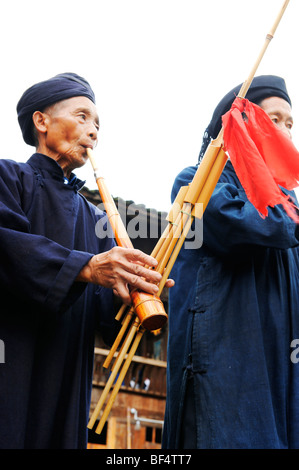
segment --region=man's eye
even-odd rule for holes
[[[82,114],[79,115],[79,117],[80,117],[84,120],[86,120],[86,115],[82,113]]]

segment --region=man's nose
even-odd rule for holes
[[[279,125],[280,130],[289,138],[292,140],[292,136],[291,131],[286,125],[282,123],[282,124]]]
[[[88,132],[89,137],[93,139],[93,140],[97,140],[98,130],[98,129],[95,124],[91,123],[89,123]]]

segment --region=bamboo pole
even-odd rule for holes
[[[104,178],[100,176],[96,161],[93,155],[93,152],[88,147],[87,151],[88,157],[90,161],[94,171],[94,175],[98,188],[101,198],[105,207],[106,212],[112,229],[118,246],[129,248],[133,248],[133,245],[128,235],[124,225],[116,207],[115,203],[109,192],[105,182]]]
[[[121,328],[114,342],[106,359],[103,364],[103,368],[108,368],[113,357],[118,348],[121,341],[132,319],[134,314],[134,310],[130,309],[126,316],[124,320]]]
[[[244,82],[238,94],[238,97],[243,98],[245,97],[258,68],[270,43],[274,36],[278,26],[281,20],[290,1],[291,0],[285,0],[269,32],[266,36],[265,41],[258,57],[248,77]]]
[[[137,316],[135,320],[134,328],[131,328],[121,352],[118,356],[116,360],[116,366],[110,375],[101,396],[93,413],[88,424],[88,429],[92,429],[99,414],[103,406],[113,384],[116,378],[118,372],[126,354],[131,344],[137,330],[139,326],[139,321]]]
[[[112,407],[118,392],[124,379],[128,369],[132,361],[132,359],[137,349],[145,330],[141,328],[137,333],[136,337],[132,345],[124,364],[118,377],[117,381],[114,386],[112,392],[110,396],[99,423],[96,429],[96,433],[100,434],[107,419]]]
[[[131,449],[131,418],[130,407],[127,407],[127,449]]]

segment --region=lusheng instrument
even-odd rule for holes
[[[122,321],[122,327],[104,363],[104,367],[108,368],[122,340],[122,345],[113,364],[109,378],[98,403],[88,423],[88,428],[92,429],[105,403],[111,388],[113,389],[105,407],[99,423],[96,429],[96,433],[100,434],[106,421],[118,392],[142,337],[145,329],[153,330],[161,328],[167,319],[165,311],[159,298],[193,222],[195,218],[201,218],[228,159],[223,147],[223,130],[222,128],[217,137],[210,143],[191,183],[187,186],[181,188],[167,217],[168,224],[151,255],[157,259],[159,265],[154,269],[162,274],[158,295],[154,296],[137,291],[131,291],[132,307],[122,306],[116,317],[117,320]],[[99,176],[98,170],[91,150],[88,150],[88,155],[94,170],[96,180],[106,211],[117,241],[120,246],[129,247],[133,246],[127,234],[113,200],[105,185],[104,179]],[[248,77],[241,87],[238,97],[244,98],[250,86],[259,65],[287,7],[290,0],[286,0],[283,5],[270,31],[267,35],[257,60]]]

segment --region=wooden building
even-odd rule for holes
[[[121,449],[157,449],[161,448],[162,431],[165,407],[166,387],[167,323],[162,329],[154,332],[146,331],[144,334],[118,394],[103,430],[99,436],[94,431],[98,423],[96,422],[93,431],[89,431],[88,448]],[[161,235],[166,225],[166,213],[162,213],[152,209],[148,209],[143,205],[138,205],[130,201],[125,201],[119,198],[114,198],[116,205],[126,227],[134,247],[150,254]],[[110,373],[110,369],[103,368],[103,362],[110,351],[100,337],[96,337],[92,396],[90,413],[91,415],[101,395]],[[83,188],[82,193],[86,198],[96,206],[102,207],[98,191],[93,191]],[[161,298],[167,313],[168,301],[168,292],[165,288]]]

